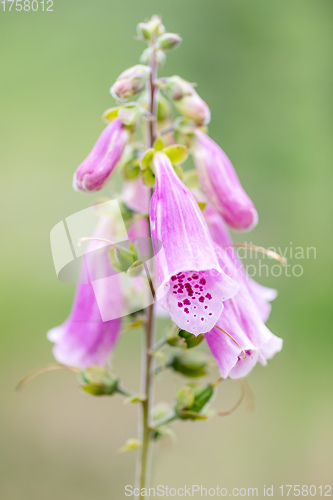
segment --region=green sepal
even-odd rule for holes
[[[185,171],[183,177],[183,181],[188,188],[191,189],[195,189],[199,187],[201,185],[200,184],[197,171],[194,169],[193,169]]]
[[[113,246],[109,251],[111,262],[112,267],[116,270],[120,272],[126,272],[133,264],[137,260],[135,255],[133,251],[126,250],[121,248],[117,246]]]
[[[124,453],[129,451],[136,450],[141,447],[141,443],[139,440],[135,439],[131,438],[133,439],[128,439],[123,447],[122,447],[117,451],[120,453]]]
[[[136,260],[127,270],[127,274],[131,277],[136,277],[140,275],[142,273],[143,269],[143,262],[140,260]]]
[[[134,162],[127,163],[127,164],[123,166],[123,173],[125,178],[129,180],[133,180],[137,178],[140,174],[141,169],[140,168],[139,160],[135,160]]]
[[[88,393],[96,396],[109,395],[113,395],[117,390],[119,382],[119,379],[116,377],[107,373],[104,368],[97,366],[93,366],[81,372],[81,386],[84,391]]]
[[[142,158],[141,163],[141,168],[144,170],[151,168],[151,164],[155,150],[153,148],[149,148],[151,149],[148,149]]]
[[[154,144],[154,150],[157,151],[162,151],[164,148],[164,144],[162,139],[161,136],[158,136]]]
[[[202,334],[198,334],[200,335],[196,336],[184,330],[180,330],[178,334],[184,341],[188,349],[193,348],[200,344],[203,340],[204,339],[204,335]]]
[[[205,384],[207,385],[200,386],[194,389],[194,403],[192,407],[191,406],[191,411],[198,412],[200,412],[207,404],[210,401],[214,394],[214,387],[210,384]]]
[[[142,179],[144,184],[149,187],[153,188],[155,185],[155,176],[151,168],[146,168],[146,169],[142,171]]]
[[[188,386],[185,386],[177,391],[176,399],[175,408],[177,415],[179,411],[186,409],[191,409],[194,404],[195,400],[194,392],[192,388]]]
[[[199,201],[197,202],[199,207],[201,211],[204,211],[205,208],[207,204],[208,203]]]
[[[104,113],[103,112],[102,118],[105,122],[110,123],[118,116],[119,108],[120,107],[115,107],[107,109]]]
[[[184,339],[179,337],[178,335],[174,336],[173,336],[166,339],[167,344],[172,347],[175,347],[186,348],[186,343]]]
[[[176,145],[169,146],[163,149],[164,152],[169,158],[172,164],[180,164],[187,160],[188,155],[188,151],[186,147],[180,144],[176,144]]]
[[[206,357],[200,356],[199,355],[195,356],[188,354],[190,353],[183,353],[174,355],[170,362],[169,366],[175,371],[185,376],[193,378],[197,378],[206,375],[207,361]]]

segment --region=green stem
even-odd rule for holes
[[[144,500],[145,496],[141,493],[144,488],[147,488],[150,471],[150,439],[151,435],[150,414],[150,410],[152,405],[153,393],[154,359],[152,348],[155,342],[154,337],[154,303],[146,309],[145,333],[145,337],[143,349],[142,380],[144,400],[141,405],[142,409],[141,418],[139,425],[139,439],[141,442],[141,447],[138,455],[136,477],[136,484],[140,491],[138,499]],[[155,87],[157,69],[155,51],[153,49],[150,64],[151,70],[148,89],[150,102],[149,105],[149,110],[152,117],[156,117],[156,85]],[[148,147],[152,147],[154,143],[156,134],[156,122],[154,118],[148,121],[148,133],[147,142]],[[150,226],[148,218],[149,231],[150,233]],[[154,293],[152,288],[153,297]]]

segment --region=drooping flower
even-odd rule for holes
[[[180,327],[196,335],[211,330],[222,313],[223,307],[223,301],[233,296],[237,291],[238,287],[234,280],[227,276],[219,264],[214,250],[214,246],[202,213],[193,195],[176,174],[168,157],[162,152],[156,152],[153,159],[155,170],[156,184],[150,207],[151,237],[162,243],[162,248],[155,255],[155,259],[160,285],[157,291],[157,298],[170,313],[172,320]]]
[[[120,275],[114,274],[110,276],[111,265],[108,246],[100,248],[101,244],[92,240],[87,247],[80,273],[80,279],[76,292],[71,312],[69,316],[63,324],[50,330],[47,335],[48,339],[54,343],[53,354],[58,362],[70,366],[74,366],[84,369],[94,365],[99,365],[103,366],[110,355],[113,351],[120,334],[123,299],[120,290]],[[97,229],[95,237],[110,238],[110,219],[105,217]],[[114,319],[107,321],[102,321],[103,311],[112,310]]]
[[[192,152],[193,158],[197,168],[200,181],[203,190],[209,200],[223,217],[227,224],[234,229],[245,230],[249,230],[257,224],[258,218],[257,212],[252,202],[242,187],[238,177],[230,160],[224,152],[210,137],[198,129],[195,133],[195,139],[193,143]]]
[[[119,160],[120,160],[128,140],[128,132],[125,126],[119,118],[116,118],[105,128],[95,144],[92,150],[84,161],[78,167],[74,175],[73,182],[73,186],[75,190],[84,191],[95,191],[99,190],[104,186]]]
[[[271,358],[282,349],[282,339],[274,335],[265,324],[270,311],[270,305],[268,301],[276,297],[275,291],[258,284],[248,277],[237,256],[234,252],[229,252],[225,247],[232,243],[226,227],[218,213],[210,207],[206,207],[205,216],[213,238],[220,248],[219,255],[219,262],[233,279],[237,281],[240,286],[237,295],[224,302],[224,309],[215,327],[209,332],[205,336],[212,353],[216,360],[221,374],[223,378],[241,378],[248,374],[258,361],[263,365],[267,365],[267,360]],[[234,339],[230,337],[218,327],[229,333]]]

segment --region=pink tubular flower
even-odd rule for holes
[[[271,333],[264,323],[269,316],[270,308],[268,301],[274,299],[276,295],[276,291],[258,284],[248,277],[237,256],[222,248],[231,244],[231,240],[223,221],[217,212],[210,207],[206,207],[205,216],[214,241],[220,246],[219,259],[220,264],[226,269],[229,275],[239,283],[240,287],[236,296],[224,302],[224,311],[216,324],[227,331],[235,339],[233,340],[216,326],[209,332],[205,336],[212,353],[216,360],[221,374],[223,378],[241,378],[248,374],[258,361],[263,365],[267,365],[267,360],[271,358],[282,349],[283,340]]]
[[[119,289],[115,291],[115,281],[116,275],[109,280],[104,278],[110,275],[111,264],[109,260],[109,247],[101,248],[97,242],[91,241],[87,248],[88,255],[84,256],[84,264],[81,269],[80,283],[78,284],[71,312],[66,321],[61,325],[50,330],[47,335],[48,339],[55,343],[53,354],[57,361],[68,366],[74,366],[84,369],[94,365],[104,365],[107,359],[112,352],[119,337],[121,325],[121,318],[117,316],[117,310],[121,316],[123,299]],[[110,224],[109,220],[104,220],[94,236],[107,238],[110,234],[106,230]],[[101,310],[115,310],[115,319],[108,321],[102,321]],[[93,251],[99,248],[98,253]]]
[[[128,131],[120,119],[116,118],[105,128],[95,144],[92,150],[84,161],[78,167],[74,175],[73,182],[73,186],[75,190],[86,191],[96,191],[102,188],[108,179],[114,168],[120,159],[128,140]]]
[[[237,292],[238,286],[231,278],[226,275],[219,265],[208,228],[198,204],[190,191],[177,176],[168,157],[162,152],[156,152],[153,160],[155,169],[156,185],[152,198],[150,207],[151,237],[162,243],[162,249],[156,253],[155,259],[160,285],[157,291],[157,300],[161,300],[161,304],[169,311],[172,319],[178,326],[196,335],[209,331],[215,324],[223,311],[223,301],[231,297]]]
[[[197,168],[201,186],[207,197],[223,217],[227,224],[234,229],[245,230],[249,230],[257,224],[258,218],[257,212],[252,202],[243,189],[236,173],[229,159],[222,149],[209,137],[198,129],[195,133],[195,139],[192,150],[193,157]]]

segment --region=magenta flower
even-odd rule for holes
[[[243,189],[230,160],[224,152],[213,140],[200,130],[195,131],[195,139],[192,150],[193,157],[197,168],[201,185],[204,192],[209,200],[215,207],[223,217],[229,226],[235,229],[249,230],[257,224],[258,218],[257,212],[252,202]]]
[[[128,140],[128,132],[124,124],[117,117],[105,128],[95,144],[92,150],[84,161],[78,167],[74,175],[73,182],[73,186],[75,190],[88,191],[95,191],[100,189],[104,186],[119,160],[120,160]]]
[[[238,258],[234,253],[222,248],[231,244],[231,240],[225,225],[217,212],[210,207],[206,207],[205,214],[207,222],[214,240],[220,247],[219,262],[232,278],[238,282],[240,287],[236,296],[224,302],[224,309],[216,325],[227,331],[235,339],[233,340],[216,326],[209,332],[205,336],[212,353],[216,360],[222,377],[241,378],[248,374],[258,361],[265,366],[268,360],[281,350],[283,341],[272,333],[264,323],[269,316],[270,308],[268,301],[276,297],[276,291],[259,285],[248,277]]]
[[[180,327],[196,335],[211,330],[222,313],[223,307],[223,301],[233,296],[237,291],[238,287],[235,281],[228,277],[219,265],[209,231],[201,211],[193,195],[176,174],[168,157],[162,152],[156,152],[153,159],[155,170],[156,184],[150,207],[151,236],[162,243],[162,249],[156,253],[155,259],[160,285],[157,291],[157,298],[170,313],[172,320]]]
[[[120,275],[114,274],[110,277],[111,264],[109,258],[109,247],[100,248],[100,243],[90,241],[81,270],[80,281],[77,288],[71,312],[69,316],[63,324],[50,330],[47,335],[48,339],[56,344],[53,349],[54,358],[60,363],[70,366],[74,366],[84,369],[93,365],[99,365],[103,366],[114,349],[120,333],[123,301],[122,295],[119,291],[120,285]],[[110,237],[110,232],[104,230],[110,225],[108,219],[98,228],[95,237]],[[102,316],[106,310],[113,311],[114,320],[103,321]],[[118,289],[114,288],[118,281]],[[99,248],[97,252],[93,251]]]

